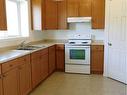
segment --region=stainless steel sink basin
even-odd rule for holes
[[[16,50],[34,50],[45,47],[46,46],[24,46],[26,47],[21,47]]]

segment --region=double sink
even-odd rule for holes
[[[47,47],[44,45],[27,45],[29,46],[20,47],[16,50],[35,50]]]

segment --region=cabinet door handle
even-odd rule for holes
[[[14,65],[11,65],[13,64],[9,65],[11,67]]]

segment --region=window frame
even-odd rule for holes
[[[21,20],[22,20],[21,13],[21,3],[25,1],[27,1],[28,7],[27,6],[28,14],[28,27],[29,25],[29,1],[25,0],[6,0],[6,3],[9,1],[15,2],[16,4],[17,9],[18,23],[18,32],[17,30],[18,34],[19,35],[9,35],[9,31],[8,30],[4,31],[1,31],[0,29],[0,32],[3,32],[4,33],[2,37],[1,35],[2,39],[1,37],[0,40],[8,39],[12,39],[15,38],[13,39],[18,38],[26,38],[30,35],[26,36],[22,35],[22,31]],[[30,28],[29,26],[28,29],[28,33],[30,29]],[[7,13],[7,7],[6,9],[6,15]],[[7,19],[8,19],[8,18],[7,17]],[[8,27],[8,24],[7,25]]]

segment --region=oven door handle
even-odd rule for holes
[[[67,46],[64,48],[77,48],[75,49],[80,48],[90,48],[90,46]]]

